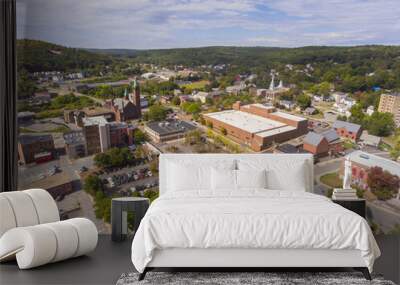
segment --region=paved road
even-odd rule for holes
[[[343,158],[341,157],[339,158],[333,159],[328,161],[322,162],[319,163],[314,165],[314,173],[315,177],[319,176],[323,174],[338,171],[339,168],[342,160]]]
[[[375,202],[367,202],[367,217],[369,218],[379,225],[380,229],[384,232],[387,232],[391,230],[396,224],[400,224],[400,212],[397,212],[391,209],[384,205],[380,205]]]

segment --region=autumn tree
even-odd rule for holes
[[[385,171],[380,167],[371,167],[368,172],[367,183],[372,193],[376,195],[378,199],[383,200],[387,200],[391,198],[398,193],[400,185],[400,178],[396,175],[394,175],[387,171]]]

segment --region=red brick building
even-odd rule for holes
[[[87,154],[90,155],[98,153],[103,152],[112,147],[119,147],[128,146],[133,144],[133,140],[135,127],[126,123],[122,122],[107,122],[104,117],[98,117],[84,118],[84,122],[83,133],[86,143]]]
[[[282,112],[277,111],[275,107],[258,104],[242,105],[241,102],[236,102],[233,106],[233,110],[229,110],[220,112],[204,114],[203,116],[207,124],[212,125],[214,130],[221,131],[226,131],[227,136],[236,142],[247,145],[256,151],[261,151],[269,147],[275,142],[283,142],[297,137],[307,133],[308,127],[307,119]]]
[[[400,177],[400,168],[398,163],[394,161],[375,155],[358,150],[349,154],[348,156],[352,164],[352,183],[358,186],[363,189],[368,189],[367,181],[368,177],[368,172],[369,168],[374,167],[379,167],[393,175],[396,175]],[[340,168],[340,175],[343,175],[344,171],[344,158]]]
[[[55,147],[52,135],[20,135],[18,142],[18,152],[19,160],[26,164],[35,162],[39,163],[53,159],[55,152]]]
[[[123,122],[127,121],[141,118],[141,108],[140,93],[140,89],[139,85],[136,80],[132,83],[133,92],[128,94],[126,89],[125,92],[124,98],[117,98],[110,100],[106,101],[105,107],[107,107],[113,112],[115,116],[115,120],[118,122]]]
[[[309,152],[318,157],[326,156],[329,154],[334,154],[343,151],[343,147],[342,142],[336,132],[332,129],[327,131],[320,134],[313,132],[309,132],[304,139],[303,149]]]
[[[110,123],[109,126],[110,146],[112,147],[116,147],[127,146],[131,145],[135,142],[133,141],[135,128],[126,124],[116,123]]]
[[[61,195],[66,195],[71,193],[74,191],[73,186],[73,182],[69,176],[70,175],[68,175],[64,173],[59,173],[51,176],[49,176],[44,179],[32,182],[29,186],[29,188],[35,188],[44,189],[48,191],[52,196],[54,198]]]
[[[336,120],[333,125],[332,127],[337,133],[340,137],[349,139],[353,141],[357,141],[360,137],[362,133],[362,128],[360,125],[348,122],[337,120]]]

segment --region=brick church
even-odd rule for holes
[[[132,91],[130,94],[126,88],[125,93],[123,98],[117,98],[110,100],[106,102],[106,107],[110,108],[114,112],[116,121],[121,122],[137,119],[141,118],[141,113],[140,92],[140,88],[139,84],[136,79],[131,82]]]

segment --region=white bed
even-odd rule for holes
[[[351,267],[363,269],[364,275],[368,278],[375,259],[381,254],[366,220],[356,214],[343,208],[324,197],[312,194],[313,180],[313,161],[311,155],[241,154],[237,155],[221,154],[161,154],[160,159],[160,198],[153,202],[141,223],[135,235],[132,246],[132,262],[143,278],[147,270],[156,267],[299,267]],[[267,185],[261,188],[255,187],[262,176],[260,169],[265,169]],[[229,176],[224,173],[235,173],[235,186],[229,185]],[[216,175],[222,175],[217,188],[215,183]],[[197,185],[187,189],[188,183]],[[214,180],[210,188],[209,180]]]

